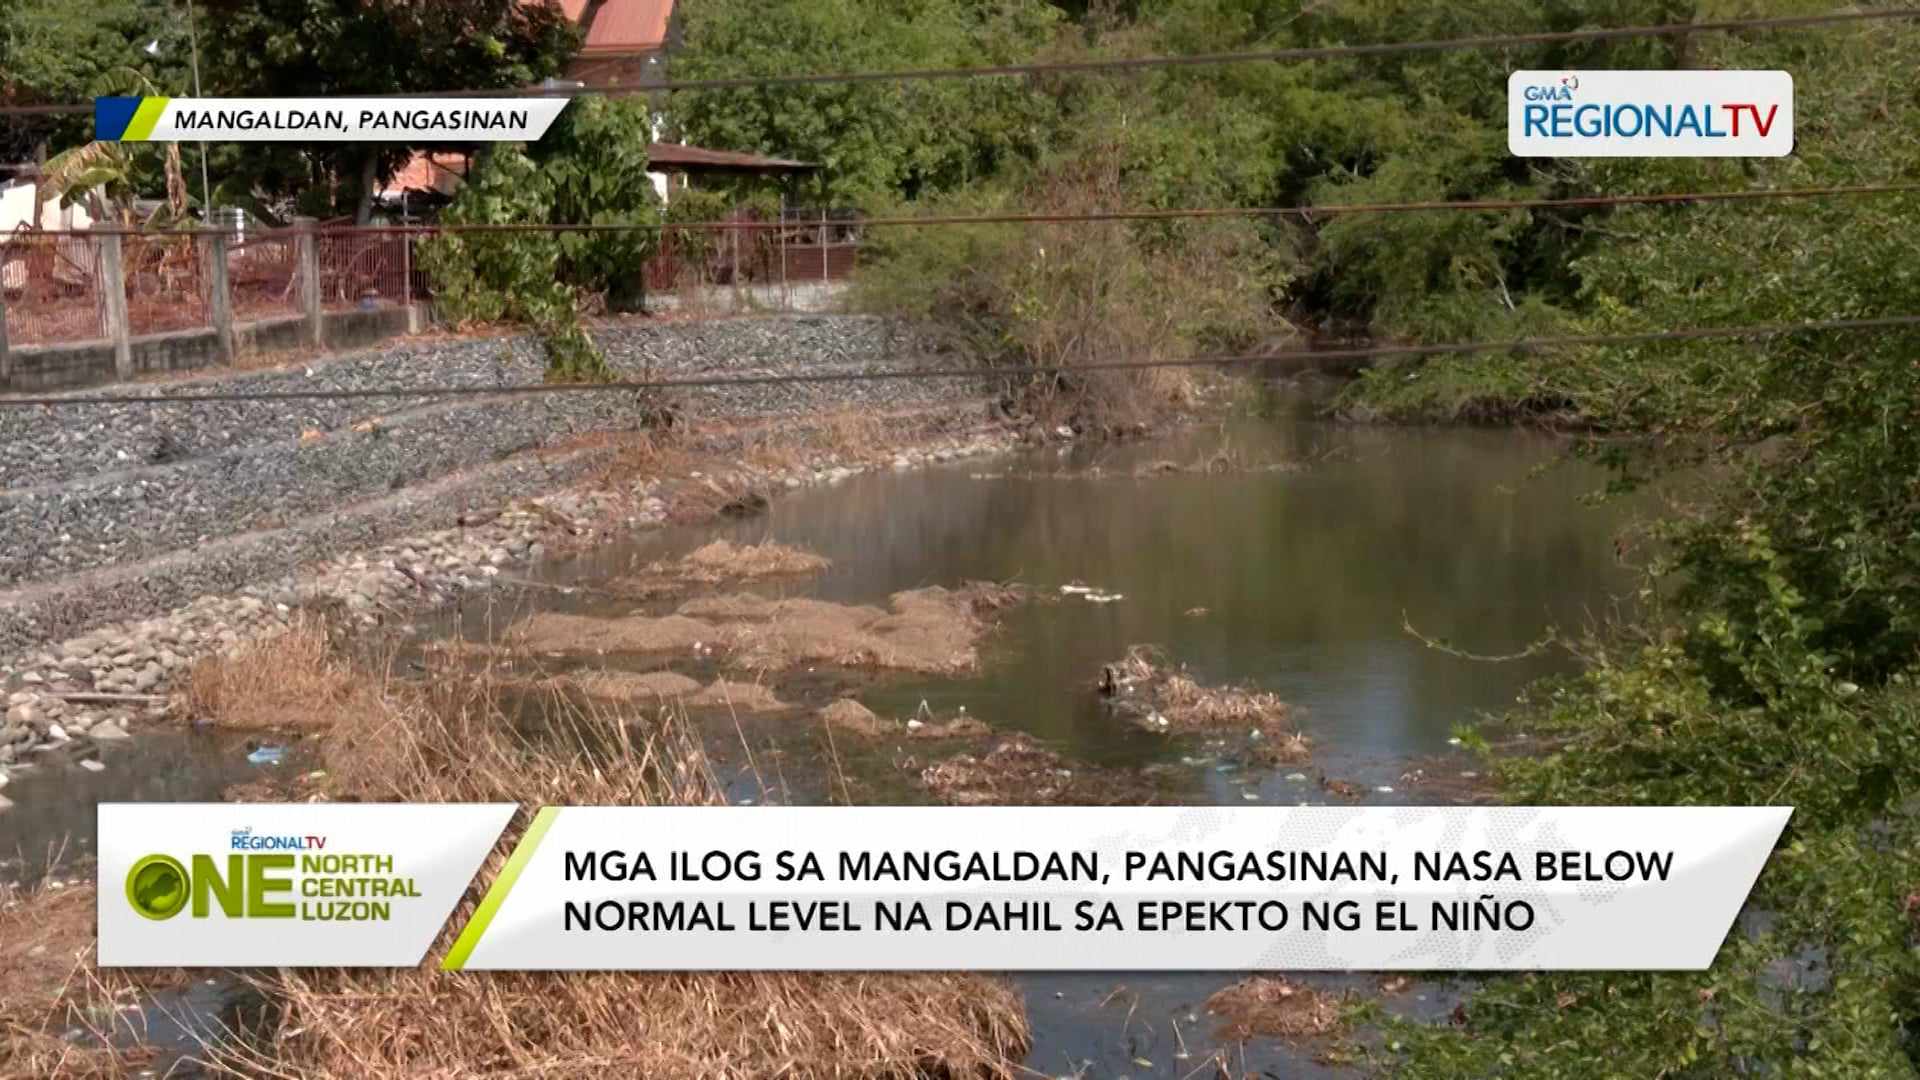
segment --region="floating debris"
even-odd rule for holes
[[[257,766],[262,765],[277,765],[281,763],[285,754],[285,748],[277,746],[260,746],[249,753],[246,759],[249,763]]]
[[[1341,1011],[1335,999],[1312,989],[1278,977],[1255,976],[1217,992],[1206,1003],[1209,1010],[1225,1018],[1235,1036],[1242,1038],[1255,1035],[1280,1038],[1301,1038],[1328,1034],[1340,1025]]]

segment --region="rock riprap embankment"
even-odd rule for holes
[[[169,694],[181,688],[194,660],[281,631],[302,610],[323,612],[332,619],[365,626],[403,624],[409,614],[476,590],[518,586],[517,567],[543,559],[550,551],[591,542],[600,527],[645,528],[664,524],[677,510],[672,500],[695,487],[674,478],[639,479],[623,489],[597,483],[510,501],[500,507],[460,512],[464,524],[344,554],[224,595],[206,595],[162,615],[114,621],[53,645],[35,644],[1,666],[11,677],[4,720],[0,722],[0,788],[14,769],[52,767],[87,759],[98,743],[122,739],[167,714]],[[1011,435],[971,431],[904,448],[878,460],[852,460],[824,450],[781,470],[759,471],[737,466],[726,479],[744,489],[774,491],[838,482],[870,469],[910,467],[1011,449]]]
[[[663,403],[681,417],[816,418],[847,407],[874,412],[941,408],[970,392],[952,381],[883,380],[686,388],[649,396],[623,390],[516,395],[290,398],[0,408],[0,656],[113,619],[168,610],[203,594],[220,593],[428,525],[437,506],[509,499],[564,487],[588,471],[588,454],[534,453],[542,447],[592,445],[591,435],[636,428]],[[622,321],[593,328],[619,375],[636,379],[852,374],[951,364],[915,333],[887,320],[861,316],[813,315],[665,323]],[[276,394],[430,386],[486,390],[541,381],[542,361],[535,342],[517,337],[417,341],[287,368],[137,385],[138,394],[183,399],[210,394]],[[130,392],[125,386],[70,395],[78,403]]]

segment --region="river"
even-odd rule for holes
[[[1052,449],[910,471],[870,473],[777,498],[765,515],[721,525],[665,529],[539,569],[546,584],[587,586],[718,537],[799,545],[832,559],[832,569],[794,590],[832,600],[874,602],[896,590],[972,579],[1021,582],[1058,601],[1015,607],[986,647],[980,673],[960,680],[889,679],[862,686],[860,700],[884,716],[965,709],[999,730],[1026,730],[1069,758],[1110,766],[1178,765],[1189,801],[1238,805],[1325,802],[1325,794],[1298,769],[1244,770],[1114,721],[1091,690],[1101,667],[1137,644],[1154,644],[1203,683],[1240,683],[1271,691],[1295,707],[1314,743],[1313,773],[1354,782],[1369,803],[1437,801],[1404,778],[1412,767],[1471,772],[1475,764],[1449,744],[1458,726],[1509,705],[1527,682],[1572,668],[1558,651],[1492,664],[1430,647],[1410,631],[1477,655],[1522,653],[1551,626],[1574,632],[1605,616],[1631,583],[1612,546],[1623,510],[1583,499],[1602,483],[1597,470],[1562,461],[1557,439],[1522,432],[1351,426],[1316,420],[1284,396],[1267,402],[1266,415],[1189,428],[1151,442]],[[1134,978],[1086,975],[1021,977],[1038,1038],[1028,1065],[1044,1075],[1183,1076],[1221,1045],[1239,1068],[1243,1049],[1217,1040],[1201,1004],[1231,976],[1194,974]],[[23,775],[13,784],[17,806],[0,820],[0,850],[30,870],[65,841],[67,855],[86,855],[97,800],[213,798],[248,771],[242,746],[212,737],[148,734],[106,756],[106,772]],[[781,754],[780,779],[771,793],[735,778],[740,798],[814,802],[827,796],[813,725],[785,720],[730,734],[735,746]],[[529,605],[622,610],[587,591],[522,593],[507,612],[468,610],[462,630],[477,637]],[[925,800],[906,771],[853,753],[836,765],[859,773],[870,801]],[[1245,1069],[1281,1076],[1318,1074],[1311,1050],[1259,1041],[1244,1048]],[[1394,1011],[1444,1017],[1456,993],[1447,982],[1419,982],[1387,1001]],[[1321,989],[1372,989],[1369,976],[1310,978]],[[1121,598],[1100,604],[1058,590],[1079,583]]]

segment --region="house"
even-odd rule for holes
[[[566,15],[583,29],[584,45],[567,70],[567,78],[596,88],[625,87],[662,80],[675,9],[674,0],[560,0]]]
[[[0,179],[0,233],[10,233],[23,228],[58,229],[85,229],[92,220],[83,204],[62,207],[57,200],[39,201],[38,170],[36,166],[24,165],[10,169],[11,179]]]
[[[772,177],[796,175],[818,169],[817,165],[795,160],[661,142],[648,143],[649,177],[663,202],[671,202],[674,192],[685,189],[693,179],[704,177]],[[387,209],[431,210],[447,204],[463,184],[470,165],[468,155],[458,152],[417,152],[378,194],[377,201]]]

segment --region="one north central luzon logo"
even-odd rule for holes
[[[1779,113],[1779,102],[1739,101],[1659,102],[1624,100],[1595,100],[1591,90],[1583,98],[1578,77],[1571,74],[1551,83],[1527,85],[1523,91],[1522,136],[1552,138],[1639,137],[1651,139],[1683,137],[1732,138],[1768,135]]]
[[[259,834],[249,828],[232,831],[227,850],[218,855],[197,852],[183,859],[160,852],[138,859],[128,872],[124,889],[131,908],[148,919],[167,920],[186,912],[191,918],[270,919],[327,922],[371,922],[391,920],[393,903],[422,896],[413,877],[396,874],[395,859],[391,854],[327,852],[325,835]]]

